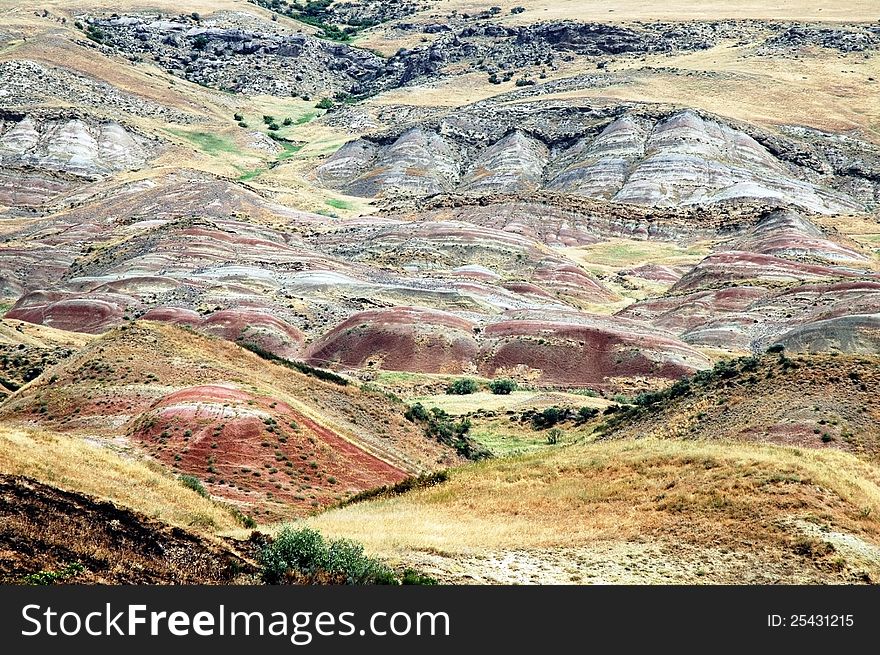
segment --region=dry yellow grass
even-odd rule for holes
[[[160,471],[158,465],[150,465],[140,460],[129,458],[106,447],[75,437],[69,437],[38,430],[1,426],[0,431],[0,473],[27,476],[53,486],[98,497],[143,513],[153,518],[205,534],[237,528],[238,524],[229,510],[183,486],[172,477]]]
[[[0,319],[0,344],[21,344],[45,348],[59,346],[74,348],[80,348],[93,339],[92,335],[70,332],[46,326],[10,319]]]
[[[856,535],[875,549],[880,533],[880,469],[847,453],[739,443],[643,439],[569,446],[520,457],[494,460],[453,471],[449,483],[391,499],[368,502],[324,513],[308,521],[310,525],[332,536],[346,536],[362,542],[374,553],[394,557],[416,552],[438,552],[455,556],[517,549],[570,548],[601,542],[643,538],[668,540],[702,546],[725,546],[742,549],[783,548],[799,537],[784,526],[804,520]]]
[[[590,397],[571,393],[522,390],[505,395],[499,395],[484,391],[466,395],[438,394],[413,398],[413,402],[421,402],[426,408],[437,407],[453,415],[461,415],[480,410],[495,411],[536,407],[547,407],[557,404],[576,407],[583,406],[603,408],[611,404],[608,400],[598,397]]]
[[[431,3],[431,12],[456,10],[466,13],[478,13],[487,9],[490,4],[502,7],[501,15],[507,22],[525,24],[541,20],[627,21],[636,20],[708,20],[738,18],[820,21],[873,21],[880,18],[880,12],[874,0],[849,0],[843,3],[836,0],[778,0],[774,2],[754,0],[674,0],[663,2],[652,0],[533,0],[526,2],[519,0],[500,0],[490,3],[479,0],[445,0]],[[525,6],[527,11],[517,15],[510,15],[510,9],[519,5]]]

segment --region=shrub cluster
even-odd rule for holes
[[[475,380],[468,378],[463,378],[455,380],[447,386],[446,393],[456,395],[466,395],[475,393],[479,388],[478,384]]]
[[[266,584],[280,584],[286,581],[297,582],[311,582],[322,581],[352,585],[436,584],[436,580],[409,569],[400,577],[382,562],[365,554],[362,545],[347,539],[327,540],[318,532],[309,528],[296,528],[285,525],[271,543],[267,544],[260,553],[259,558],[262,567],[261,576]]]
[[[517,385],[515,381],[510,379],[498,379],[496,380],[492,380],[489,384],[490,391],[494,394],[499,395],[508,395],[517,389]]]
[[[194,476],[190,475],[181,475],[179,478],[180,483],[185,487],[194,491],[203,497],[207,498],[209,495],[200,480]]]
[[[471,438],[469,434],[472,422],[467,418],[456,420],[442,409],[435,407],[429,411],[420,403],[415,403],[404,412],[404,417],[411,422],[423,424],[425,433],[439,442],[453,447],[462,456],[472,460],[479,460],[491,457],[491,453]]]
[[[241,346],[262,358],[279,364],[325,381],[331,382],[343,386],[349,385],[347,379],[328,370],[316,368],[303,363],[286,359],[268,351],[255,344],[249,343],[240,343]]]

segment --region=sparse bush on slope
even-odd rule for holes
[[[462,378],[453,381],[447,388],[446,393],[453,395],[467,395],[475,393],[479,388],[477,383],[475,380],[468,378]]]
[[[289,360],[274,354],[254,344],[248,343],[240,343],[241,346],[264,359],[298,371],[316,378],[343,386],[349,385],[347,379],[328,370],[316,368],[308,365],[301,362]]]
[[[489,384],[490,391],[494,394],[499,395],[508,395],[517,389],[517,385],[514,380],[502,378],[503,379],[492,380]]]
[[[383,584],[414,584],[433,585],[436,581],[409,568],[401,578],[384,563],[365,554],[362,545],[348,539],[326,540],[319,532],[306,527],[297,529],[291,526],[285,526],[271,543],[265,546],[260,554],[263,581],[269,584],[280,584],[286,581],[311,583],[318,582],[354,585]]]
[[[208,497],[209,495],[200,480],[194,476],[190,475],[181,475],[179,478],[180,483],[185,487],[194,491],[203,497]]]
[[[416,403],[407,409],[404,416],[409,421],[423,424],[426,435],[454,448],[462,456],[472,460],[479,460],[492,457],[491,453],[470,437],[471,420],[464,418],[457,421],[442,409],[435,407],[428,411],[420,403]]]

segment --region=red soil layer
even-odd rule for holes
[[[708,365],[708,360],[685,344],[670,338],[640,334],[626,330],[626,322],[622,322],[620,332],[607,327],[520,320],[513,320],[489,325],[483,334],[489,342],[480,353],[481,371],[490,376],[522,366],[542,371],[540,380],[545,383],[572,385],[600,385],[612,377],[645,376],[668,378],[678,378]]]
[[[708,256],[678,282],[673,289],[677,291],[692,290],[709,284],[724,283],[732,283],[739,280],[791,279],[793,280],[822,278],[861,277],[863,273],[847,269],[796,262],[773,256],[741,251],[727,251]]]
[[[180,325],[186,325],[214,335],[229,341],[252,344],[282,357],[291,358],[298,356],[302,349],[305,339],[303,333],[293,326],[261,309],[244,307],[218,311],[205,318],[194,311],[180,308],[163,308],[150,309],[142,318],[146,320],[169,322]]]
[[[527,282],[510,282],[500,285],[504,288],[509,291],[523,295],[534,295],[552,299],[553,295],[537,286]]]
[[[69,331],[94,334],[103,332],[122,321],[124,314],[124,307],[132,301],[130,297],[114,294],[91,294],[83,296],[61,292],[35,291],[21,298],[5,316],[9,318],[52,327]]]
[[[239,389],[218,385],[207,385],[180,390],[165,396],[130,425],[130,436],[142,444],[152,455],[180,472],[199,478],[211,494],[280,520],[289,512],[304,514],[342,499],[343,495],[397,482],[407,477],[405,472],[381,460],[282,402],[253,395]]]
[[[474,336],[474,325],[465,319],[440,311],[411,307],[399,307],[389,309],[371,310],[355,314],[332,330],[309,349],[306,360],[316,366],[333,365],[350,368],[371,367],[395,370],[437,373],[460,372],[474,359],[479,349]]]

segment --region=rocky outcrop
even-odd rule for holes
[[[766,146],[744,131],[689,109],[655,116],[632,111],[606,124],[604,129],[595,134],[596,119],[581,115],[582,123],[570,124],[567,135],[543,132],[534,116],[535,132],[519,127],[496,139],[491,132],[504,127],[505,120],[481,133],[482,123],[478,118],[468,127],[463,117],[409,129],[386,145],[384,139],[363,138],[347,145],[316,168],[315,178],[327,185],[355,195],[370,196],[431,195],[452,190],[467,194],[528,193],[543,188],[554,192],[611,200],[616,202],[654,207],[704,206],[745,201],[800,207],[820,214],[860,210],[873,201],[873,183],[868,176],[868,189],[854,197],[835,189],[849,182],[829,173],[831,166],[826,163],[824,174],[776,157]],[[559,112],[564,119],[572,118],[564,111]],[[425,153],[427,143],[432,156]],[[457,172],[464,172],[459,182]]]
[[[874,50],[880,45],[880,27],[869,25],[843,25],[839,26],[821,25],[791,25],[766,40],[760,50],[764,54],[789,50],[796,50],[807,47],[819,47],[837,50],[842,53],[859,52]]]
[[[119,172],[142,167],[157,150],[155,143],[116,122],[98,119],[77,113],[21,114],[13,112],[0,112],[0,205],[25,207],[39,205],[86,182]]]

